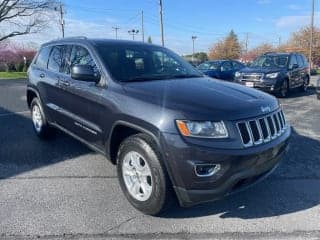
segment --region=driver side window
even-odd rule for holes
[[[297,60],[295,55],[291,55],[291,56],[289,64],[289,69],[292,69],[295,64],[298,64]]]
[[[97,66],[90,54],[88,50],[85,48],[84,47],[75,45],[75,46],[72,47],[71,55],[70,59],[68,73],[70,73],[70,67],[74,65],[88,65],[92,66],[95,74],[96,75],[100,74]]]

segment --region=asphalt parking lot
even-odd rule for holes
[[[290,148],[279,168],[263,182],[245,191],[216,202],[185,209],[174,207],[168,213],[161,217],[146,216],[135,210],[124,198],[117,181],[115,168],[102,156],[93,152],[80,143],[61,133],[49,141],[40,141],[33,132],[25,97],[25,81],[0,80],[0,239],[63,239],[106,239],[130,238],[141,239],[234,239],[320,239],[320,101],[316,99],[314,88],[310,88],[307,93],[293,92],[290,97],[280,100],[283,105],[287,119],[294,128]]]

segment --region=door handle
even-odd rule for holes
[[[60,81],[61,85],[65,86],[66,87],[70,86],[70,82],[69,81],[61,80]]]
[[[39,76],[40,78],[44,78],[45,76],[44,72],[43,74],[42,72]]]

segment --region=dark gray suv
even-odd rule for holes
[[[71,38],[50,42],[42,46],[28,71],[27,101],[31,110],[33,126],[36,134],[43,139],[51,135],[53,128],[57,128],[70,135],[108,158],[116,166],[120,184],[125,196],[134,207],[147,214],[157,215],[164,210],[177,198],[182,207],[213,200],[244,188],[269,174],[278,164],[287,146],[291,130],[277,100],[268,94],[236,84],[214,80],[204,76],[172,51],[158,46],[131,41],[99,40],[80,38]]]
[[[244,68],[235,73],[235,81],[243,85],[250,87],[255,88],[271,93],[275,93],[282,97],[286,97],[290,91],[295,88],[299,88],[302,92],[306,92],[310,81],[308,61],[304,55],[299,53],[279,53],[270,52],[262,55],[256,58],[250,66],[251,67]]]

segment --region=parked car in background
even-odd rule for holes
[[[309,84],[310,78],[308,70],[309,70],[309,65],[305,55],[298,53],[267,53],[256,58],[251,65],[235,73],[235,81],[243,85],[272,93],[277,93],[281,97],[286,97],[290,90],[294,88],[300,88],[301,91],[306,91]]]
[[[203,63],[198,66],[198,68],[201,72],[210,77],[223,80],[229,81],[233,81],[235,72],[239,71],[245,67],[245,65],[237,61],[233,60],[216,60],[212,61],[208,61]]]
[[[30,66],[28,73],[27,102],[31,112],[34,131],[41,138],[48,137],[53,128],[57,128],[85,144],[92,149],[106,156],[117,168],[118,179],[125,196],[134,207],[147,214],[155,215],[166,209],[174,199],[178,199],[182,207],[218,199],[232,192],[238,191],[266,177],[275,169],[287,147],[291,130],[277,99],[265,93],[236,84],[216,80],[206,77],[176,54],[163,47],[132,41],[128,41],[79,38],[66,38],[44,44]]]

